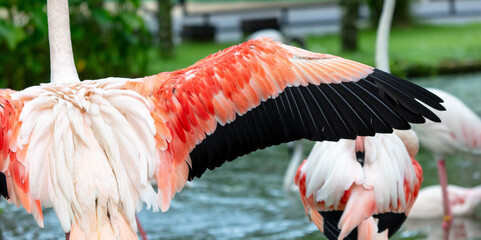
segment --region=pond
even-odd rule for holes
[[[253,153],[226,164],[220,169],[206,173],[201,179],[197,179],[176,196],[169,211],[165,213],[153,213],[145,210],[139,213],[139,217],[150,239],[319,239],[324,237],[313,224],[309,223],[297,192],[287,193],[282,190],[283,177],[290,158],[286,146],[282,145]],[[32,217],[22,209],[17,209],[1,201],[4,211],[0,215],[0,225],[4,239],[65,239],[54,212],[50,208],[44,211],[45,229],[38,228]],[[434,87],[453,92],[481,115],[481,73],[452,76],[446,76],[433,78],[415,79],[416,83],[429,87]],[[450,183],[469,187],[481,184],[481,161],[471,157],[461,155],[448,158],[447,165]],[[426,221],[415,221],[409,220],[395,237],[399,239],[441,239],[441,219]],[[481,239],[481,212],[479,208],[474,218],[455,220],[456,231],[460,234],[456,239]],[[418,159],[425,171],[423,186],[437,184],[436,164],[429,152],[421,151]],[[305,142],[309,149],[314,144]]]

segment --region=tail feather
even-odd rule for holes
[[[357,226],[365,219],[369,217],[375,212],[376,208],[376,203],[374,194],[373,189],[365,189],[361,186],[355,185],[352,189],[351,195],[343,214],[339,222],[338,228],[342,230],[339,236],[339,239],[342,239],[350,233]]]
[[[115,206],[109,207],[108,215],[103,213],[107,213],[106,209],[100,209],[96,212],[92,212],[89,217],[90,220],[89,225],[90,230],[87,233],[82,230],[83,228],[76,223],[72,224],[69,240],[88,240],[86,239],[110,240],[123,239],[128,240],[138,240],[138,236],[131,227],[125,216],[121,212],[117,210],[117,206],[113,205]]]
[[[321,232],[324,232],[324,221],[320,213],[319,212],[312,209],[309,210],[309,215],[311,220],[318,228]]]
[[[376,240],[376,236],[378,231],[378,228],[376,223],[373,217],[369,217],[361,222],[357,228],[358,232],[358,240]]]
[[[43,218],[43,214],[41,204],[39,200],[35,200],[35,202],[31,205],[33,205],[32,210],[32,214],[34,218],[39,226],[39,227],[43,228],[44,227]]]

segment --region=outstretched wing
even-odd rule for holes
[[[43,227],[43,216],[39,200],[34,201],[30,193],[29,186],[29,177],[26,165],[28,164],[24,161],[25,151],[17,148],[16,143],[21,124],[19,121],[19,116],[24,104],[17,100],[12,100],[11,95],[15,92],[6,88],[0,91],[0,121],[1,125],[0,134],[0,171],[4,174],[0,174],[0,184],[1,194],[11,203],[13,202],[16,206],[23,205],[28,212],[33,214],[39,225]]]
[[[247,153],[273,145],[303,138],[319,141],[346,138],[354,139],[356,135],[373,135],[377,132],[387,133],[392,132],[392,128],[409,129],[408,122],[423,123],[425,117],[434,121],[439,121],[436,115],[421,104],[418,100],[436,109],[443,109],[440,98],[416,85],[366,65],[331,55],[314,53],[265,39],[258,39],[234,46],[212,55],[185,69],[148,77],[127,83],[127,87],[146,97],[151,105],[152,114],[157,126],[157,142],[161,161],[157,173],[157,178],[164,211],[168,205],[175,192],[181,190],[186,180],[201,176],[207,168],[212,169]]]

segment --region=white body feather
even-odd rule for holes
[[[100,227],[109,215],[111,221],[115,221],[116,215],[122,214],[132,229],[136,232],[135,209],[139,210],[143,202],[157,211],[156,194],[149,181],[154,175],[156,165],[155,144],[155,128],[146,101],[135,92],[116,88],[124,80],[111,78],[101,81],[87,81],[75,83],[47,84],[29,88],[13,96],[26,102],[19,119],[23,122],[18,140],[18,148],[27,148],[26,159],[30,176],[30,190],[33,198],[40,199],[42,206],[53,206],[64,231],[69,232],[72,225],[79,225],[82,232],[88,237],[95,217]],[[116,223],[111,222],[113,229]]]
[[[324,229],[324,223],[319,211],[323,212],[335,210],[342,211],[342,215],[336,228],[341,229],[337,239],[343,239],[357,226],[359,239],[387,239],[388,232],[378,233],[378,226],[372,215],[392,212],[408,214],[414,202],[422,180],[422,171],[419,165],[412,156],[417,153],[418,141],[413,131],[396,131],[395,134],[377,134],[372,137],[359,137],[355,140],[341,140],[337,142],[317,142],[308,158],[299,169],[295,181],[300,190],[301,198],[306,208],[306,212],[322,232]],[[357,160],[356,151],[364,152],[364,156]]]
[[[414,187],[414,184],[418,182],[411,160],[400,138],[394,134],[377,134],[373,137],[365,137],[365,162],[363,167],[357,162],[354,150],[355,140],[341,140],[338,142],[330,142],[326,141],[316,143],[301,171],[306,172],[306,198],[313,194],[315,200],[319,202],[324,201],[327,206],[332,206],[336,207],[344,193],[354,184],[361,185],[367,189],[373,189],[376,197],[377,212],[386,212],[390,207],[397,208],[399,199],[403,209],[405,206],[405,196],[403,184],[405,180],[410,183],[411,191]]]

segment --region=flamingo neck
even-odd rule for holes
[[[376,53],[375,58],[376,64],[376,68],[390,73],[389,60],[389,39],[391,24],[393,16],[395,5],[396,0],[385,0],[383,6],[383,7],[378,26],[376,40]]]
[[[47,0],[47,6],[48,26],[50,53],[51,75],[51,83],[70,82],[78,82],[80,81],[75,67],[72,47],[70,33],[69,19],[68,0]]]

